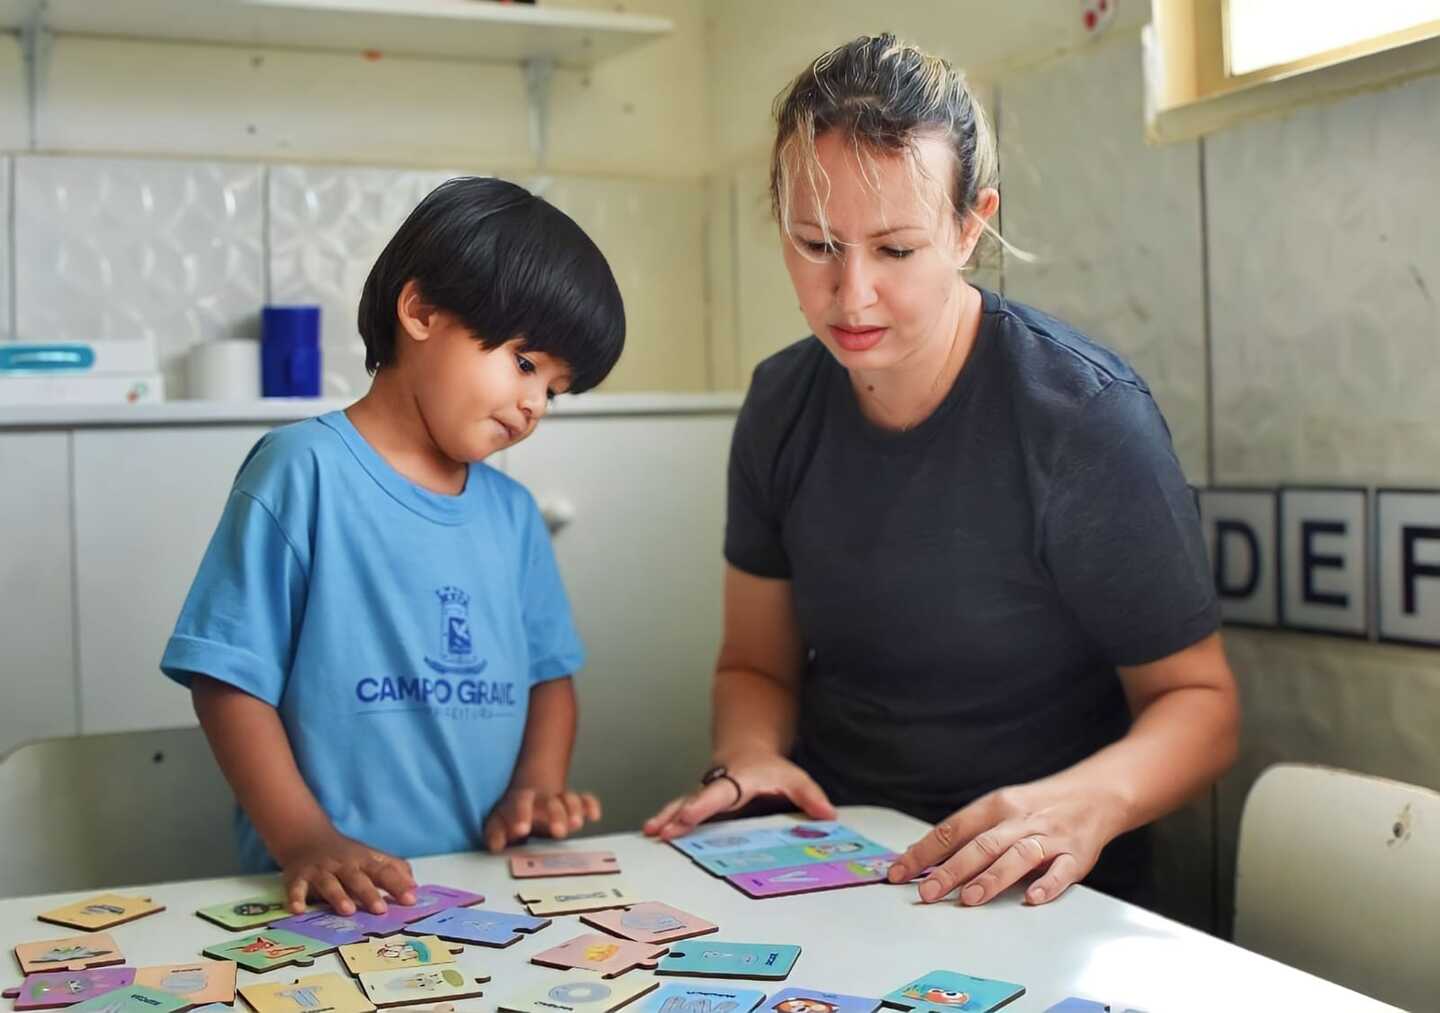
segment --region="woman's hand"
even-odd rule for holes
[[[555,839],[561,839],[581,829],[585,823],[598,821],[602,814],[600,802],[593,794],[566,789],[552,792],[530,788],[516,788],[507,792],[492,809],[486,821],[483,834],[488,850],[495,854],[512,842],[523,840],[535,831]]]
[[[687,834],[715,815],[737,809],[759,796],[780,796],[788,799],[813,819],[833,819],[836,811],[819,785],[796,764],[777,754],[761,753],[747,757],[743,756],[726,763],[728,777],[719,778],[691,793],[673,800],[643,825],[644,833],[667,841]]]
[[[958,889],[963,905],[981,905],[1029,875],[1042,873],[1025,892],[1025,902],[1038,905],[1054,899],[1090,872],[1104,847],[1126,827],[1126,806],[1120,797],[1104,790],[1080,791],[1041,782],[1000,789],[982,797],[948,817],[907,850],[889,871],[889,881],[897,884],[913,878],[928,867],[935,866],[918,886],[921,901],[936,902]]]
[[[277,858],[281,864],[288,909],[293,913],[303,912],[309,895],[316,895],[341,915],[352,915],[359,905],[374,914],[384,914],[387,908],[382,889],[401,904],[414,904],[416,883],[409,863],[331,830]]]

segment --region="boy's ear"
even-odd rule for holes
[[[398,297],[395,310],[397,322],[402,332],[411,339],[417,341],[425,341],[430,337],[437,322],[437,308],[426,301],[416,280],[411,278],[404,284]]]

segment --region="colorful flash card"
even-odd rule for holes
[[[655,990],[658,984],[654,980],[634,976],[623,981],[611,981],[589,972],[572,972],[561,981],[552,985],[543,985],[510,997],[498,1004],[499,1010],[509,1013],[609,1013]]]
[[[14,1000],[14,1010],[51,1009],[73,1005],[98,995],[131,985],[134,981],[135,969],[127,967],[104,967],[86,970],[57,972],[40,972],[28,975],[20,985],[4,990],[0,995]]]
[[[656,969],[657,974],[685,974],[703,977],[731,977],[770,980],[781,980],[788,976],[801,952],[800,946],[784,944],[757,944],[704,940],[699,942],[678,945],[662,958]]]
[[[207,947],[202,954],[217,960],[230,960],[251,971],[260,973],[288,965],[310,966],[317,956],[331,952],[335,947],[312,938],[272,927],[261,932]]]
[[[266,893],[244,898],[231,902],[213,905],[197,910],[196,915],[231,931],[243,931],[260,927],[289,916],[284,890],[278,887]]]
[[[670,840],[671,845],[692,858],[697,858],[703,855],[716,855],[787,846],[796,842],[782,839],[776,831],[767,829],[752,830],[722,829],[695,834]]]
[[[752,1013],[765,998],[765,992],[754,989],[733,989],[722,986],[701,986],[678,982],[666,984],[643,999],[632,1013]]]
[[[298,979],[289,983],[250,984],[240,987],[241,996],[259,1013],[373,1013],[375,1007],[348,978],[337,972]]]
[[[143,986],[132,985],[93,997],[68,1008],[75,1013],[172,1013],[189,1008],[193,1004],[179,996]]]
[[[883,1000],[886,1004],[923,1013],[944,1013],[948,1011],[963,1011],[967,1013],[986,1013],[1000,1008],[1025,994],[1025,988],[1020,984],[980,978],[948,970],[936,970],[916,979],[909,984],[886,995]]]
[[[301,935],[328,945],[332,948],[361,941],[373,931],[365,912],[357,911],[351,915],[341,915],[329,909],[323,909],[285,918],[271,924],[271,930],[288,932]],[[379,934],[388,934],[397,930],[391,929]]]
[[[636,903],[639,899],[631,894],[622,884],[611,884],[601,887],[549,891],[524,888],[517,892],[517,896],[533,916],[546,916],[581,913],[625,906]]]
[[[23,972],[27,974],[38,971],[70,970],[78,971],[86,968],[122,964],[125,959],[113,938],[107,933],[95,933],[82,936],[20,944],[13,949]]]
[[[505,948],[520,940],[522,933],[533,933],[549,925],[551,919],[491,911],[481,908],[457,908],[438,913],[407,926],[405,932],[413,934],[429,933],[449,941]]]
[[[135,972],[134,984],[175,995],[185,1000],[188,1006],[213,1003],[230,1004],[235,1000],[237,965],[232,960],[204,961],[180,964],[143,967]]]
[[[641,943],[592,933],[579,936],[561,945],[532,956],[532,963],[568,970],[577,969],[593,971],[607,978],[613,978],[637,967],[654,969],[657,961],[666,951],[666,946]]]
[[[387,906],[403,917],[406,923],[413,922],[445,910],[460,908],[482,903],[485,899],[483,895],[460,889],[436,884],[419,885],[415,890],[415,905],[402,905],[388,897]]]
[[[572,876],[619,873],[620,869],[618,859],[612,851],[577,852],[522,852],[511,856],[509,861],[510,873],[513,878],[533,878],[559,876]]]
[[[454,963],[456,954],[463,952],[463,947],[453,947],[432,934],[415,938],[393,937],[342,946],[339,952],[348,970],[353,974],[375,971]]]
[[[696,856],[695,861],[708,871],[721,876],[728,876],[740,873],[856,859],[892,853],[887,848],[869,841],[858,839],[851,839],[785,847],[712,855]]]
[[[850,874],[832,864],[817,864],[740,874],[727,877],[728,881],[752,897],[760,898],[810,892],[844,886],[856,885],[857,880]]]
[[[773,1013],[874,1013],[881,1005],[881,999],[825,992],[802,988],[787,988],[771,996],[764,1004],[764,1009]]]
[[[582,915],[580,920],[588,924],[622,938],[650,944],[667,943],[707,934],[719,930],[717,925],[666,904],[658,902],[648,901],[626,907]]]
[[[1108,1003],[1081,997],[1069,997],[1048,1008],[1044,1013],[1146,1013],[1125,1003]]]
[[[363,973],[359,975],[360,984],[368,998],[379,1007],[478,997],[483,995],[480,984],[489,980],[489,975],[477,975],[471,970],[463,969],[456,965],[438,967],[390,970]]]
[[[164,910],[164,906],[152,902],[149,898],[125,896],[118,894],[104,894],[42,913],[38,917],[40,921],[90,931],[101,930],[132,921]]]

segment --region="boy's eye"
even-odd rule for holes
[[[546,393],[547,401],[554,401],[557,396],[556,392],[552,389],[547,389]]]
[[[535,363],[523,355],[517,353],[516,358],[518,366],[521,372],[527,375],[533,374],[536,370]]]

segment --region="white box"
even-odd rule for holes
[[[145,337],[131,340],[121,340],[34,342],[0,342],[0,377],[18,375],[83,374],[87,375],[148,374],[159,368],[154,338]]]
[[[127,404],[156,403],[164,400],[164,380],[160,373],[101,374],[52,372],[47,374],[15,375],[0,373],[0,405],[105,404]]]

